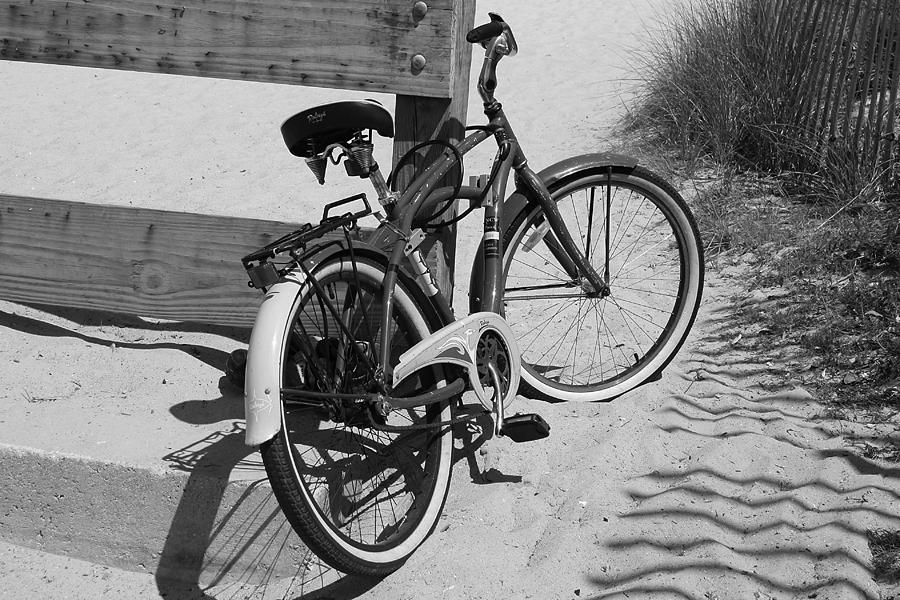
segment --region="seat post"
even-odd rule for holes
[[[383,206],[389,206],[395,204],[399,197],[399,193],[391,190],[387,184],[378,166],[377,162],[373,162],[372,167],[369,173],[369,178],[378,196],[379,203]]]

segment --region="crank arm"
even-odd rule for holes
[[[501,390],[501,379],[496,367],[493,363],[488,363],[487,369],[491,379],[494,391],[494,395],[492,400],[493,406],[495,431],[495,435],[500,436],[503,426],[505,418],[504,411],[504,399]]]

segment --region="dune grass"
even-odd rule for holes
[[[654,141],[678,150],[690,164],[702,156],[736,169],[778,173],[794,194],[815,200],[873,199],[893,177],[884,139],[895,129],[884,117],[893,115],[888,76],[893,63],[876,53],[868,57],[869,37],[893,38],[892,33],[861,24],[873,20],[873,12],[865,10],[865,0],[859,0],[862,17],[840,19],[843,13],[835,8],[805,12],[801,6],[816,3],[781,0],[702,0],[674,10],[666,27],[651,37],[643,52],[635,53],[635,71],[641,74],[642,90],[629,116],[629,127],[653,134]],[[815,0],[826,5],[838,4],[833,0]],[[868,95],[859,89],[869,87]]]
[[[793,5],[781,0],[705,0],[676,11],[636,59],[635,70],[643,74],[642,88],[631,108],[624,127],[644,146],[673,159],[676,166],[692,183],[690,198],[709,256],[724,252],[754,257],[747,287],[779,286],[790,290],[790,302],[767,327],[776,343],[795,343],[820,357],[819,393],[842,407],[900,411],[900,187],[894,174],[897,156],[888,161],[865,161],[851,143],[801,124],[816,120],[797,120],[797,107],[830,94],[809,86],[805,74],[816,70],[809,61],[835,59],[837,76],[817,78],[824,86],[841,76],[848,80],[839,102],[866,102],[852,82],[862,78],[851,69],[841,70],[855,31],[846,31],[846,44],[838,44],[831,55],[827,49],[814,50],[822,29],[810,24],[804,30],[791,32],[792,20],[776,20],[774,7]],[[706,183],[697,183],[698,174],[708,174]],[[892,133],[898,124],[890,123],[884,126]],[[802,36],[815,36],[808,44]]]
[[[863,160],[859,147],[833,136],[834,125],[826,132],[798,126],[796,106],[803,104],[802,92],[828,98],[828,90],[796,85],[797,75],[815,70],[803,61],[828,59],[828,51],[801,53],[803,30],[792,36],[773,22],[773,7],[789,5],[782,0],[705,0],[676,12],[639,58],[635,69],[645,75],[642,90],[627,119],[624,128],[661,156],[672,157],[689,182],[689,196],[709,257],[749,260],[746,288],[779,288],[786,291],[769,311],[740,311],[736,318],[762,324],[762,348],[783,347],[804,355],[804,372],[790,374],[829,405],[825,416],[887,425],[891,434],[846,442],[869,459],[900,463],[900,187],[895,173],[898,159],[896,148],[886,161]],[[875,531],[869,532],[873,578],[888,583],[900,581],[900,531]],[[887,119],[883,131],[860,130],[867,135],[889,140],[898,127]],[[844,94],[857,94],[858,86],[850,85]],[[866,102],[849,96],[834,101]],[[698,174],[707,174],[706,181],[698,182]],[[860,78],[848,72],[838,76]]]

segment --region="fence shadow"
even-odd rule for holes
[[[615,567],[592,572],[587,579],[599,592],[590,597],[595,600],[632,597],[700,599],[714,597],[818,597],[839,591],[849,597],[878,598],[867,550],[867,530],[875,524],[897,528],[900,524],[895,508],[900,499],[899,468],[862,457],[842,445],[842,439],[817,410],[804,406],[815,400],[808,394],[783,390],[784,371],[798,358],[791,348],[781,348],[764,335],[748,329],[737,300],[717,308],[703,334],[685,353],[687,390],[668,399],[654,414],[655,425],[684,457],[674,457],[671,464],[637,476],[628,483],[629,506],[621,513],[615,531],[600,543],[617,558]],[[781,380],[781,390],[772,394],[765,379]]]
[[[85,326],[93,327],[112,324],[118,327],[132,329],[140,329],[150,331],[192,333],[210,333],[240,341],[249,341],[250,328],[244,327],[183,321],[175,321],[152,319],[146,319],[130,314],[79,308],[48,305],[33,303],[15,303],[42,312]]]
[[[75,338],[90,344],[107,347],[113,344],[120,348],[139,350],[173,349],[181,351],[200,361],[220,370],[224,369],[228,354],[224,351],[194,343],[126,341],[114,336],[104,336],[78,331],[62,325],[53,324],[35,317],[22,315],[0,310],[0,326],[31,335],[56,338]],[[100,327],[106,325],[113,325],[118,328],[122,328],[157,332],[210,333],[240,341],[249,340],[249,331],[245,329],[192,323],[158,323],[145,321],[136,317],[100,311],[93,311],[34,305],[25,305],[62,318],[85,327]]]
[[[897,502],[897,493],[886,486],[859,484],[840,487],[822,478],[801,479],[792,484],[783,479],[766,476],[744,477],[715,468],[700,466],[685,470],[674,470],[644,475],[642,483],[658,491],[630,491],[635,504],[620,517],[621,526],[606,547],[621,558],[616,573],[594,573],[589,581],[606,592],[591,597],[597,599],[633,597],[704,598],[703,583],[731,577],[737,580],[734,597],[743,597],[750,588],[779,597],[813,597],[827,589],[840,588],[859,598],[872,598],[870,563],[857,549],[865,544],[867,526],[875,519],[899,525],[900,519],[890,507]],[[801,577],[778,564],[794,565],[796,572],[824,568],[826,577]],[[881,504],[856,501],[854,494],[874,491],[884,499]]]

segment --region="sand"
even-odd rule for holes
[[[898,526],[898,468],[858,457],[846,450],[845,435],[866,431],[864,426],[824,419],[822,407],[792,379],[788,362],[773,370],[771,359],[750,355],[737,344],[732,297],[739,285],[726,274],[712,274],[694,333],[663,379],[606,404],[542,404],[521,399],[518,410],[540,412],[554,427],[549,439],[524,445],[503,442],[459,454],[448,503],[437,531],[400,571],[380,582],[361,581],[330,570],[310,555],[291,575],[274,578],[237,573],[216,581],[203,576],[184,597],[197,597],[202,587],[213,598],[679,598],[734,599],[879,597],[870,575],[866,529]],[[354,96],[344,91],[0,62],[0,183],[9,194],[270,219],[299,220],[329,200],[356,192],[358,185],[333,173],[324,189],[284,148],[277,128],[286,117],[309,106]],[[38,447],[105,460],[126,459],[139,467],[212,435],[228,432],[241,418],[240,394],[221,379],[224,356],[242,343],[227,332],[145,325],[109,315],[89,318],[52,314],[4,302],[0,304],[0,443]],[[614,129],[639,76],[628,66],[671,3],[644,0],[504,2],[479,1],[479,21],[488,10],[499,10],[515,30],[521,53],[501,65],[499,94],[536,169],[573,154],[616,148]],[[99,588],[73,583],[67,572],[84,572],[89,581],[107,568],[96,564],[40,567],[40,558],[4,545],[0,582],[25,582],[21,597],[97,597]],[[128,440],[149,427],[165,433],[179,414],[196,407],[194,429],[135,448]],[[476,218],[460,230],[458,281],[466,282],[479,224]],[[179,595],[153,581],[152,572],[126,585],[136,598]],[[73,423],[66,435],[37,441],[49,421]],[[479,100],[472,93],[469,122],[480,123]],[[379,161],[389,164],[390,142],[377,143]],[[465,290],[459,285],[455,303],[465,307]],[[258,564],[271,564],[274,556],[262,555]]]

